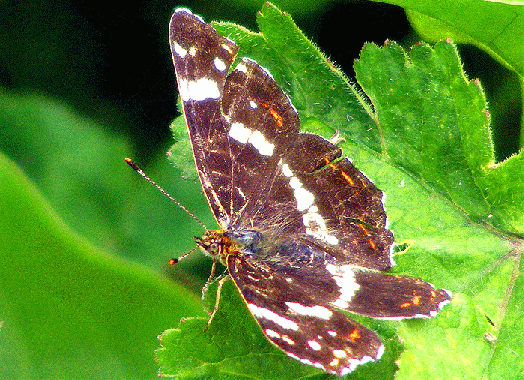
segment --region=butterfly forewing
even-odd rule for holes
[[[289,99],[280,89],[268,73],[252,60],[243,59],[228,77],[222,101],[223,111],[229,124],[229,135],[232,164],[233,201],[231,212],[231,227],[240,228],[249,225],[258,225],[257,213],[271,202],[274,208],[292,204],[294,200],[290,189],[284,189],[285,184],[275,178],[279,175],[279,162],[283,154],[293,146],[293,140],[299,129],[299,116],[294,110]],[[269,197],[268,192],[276,188],[281,190],[279,199]],[[265,220],[269,213],[264,212]],[[300,215],[296,213],[294,220]]]
[[[228,71],[238,51],[238,47],[232,41],[217,34],[215,29],[187,10],[182,8],[175,11],[170,22],[170,45],[184,114],[193,149],[194,156],[198,172],[204,191],[215,216],[219,223],[226,227],[229,223],[232,187],[231,178],[232,165],[228,135],[229,127],[222,114],[221,101]]]

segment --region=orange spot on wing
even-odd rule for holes
[[[281,127],[283,124],[283,119],[282,117],[277,111],[267,104],[263,103],[261,103],[262,106],[267,109],[275,121],[276,121],[277,125]]]
[[[368,234],[368,232],[366,228],[361,224],[358,224],[358,226],[364,233]]]
[[[343,171],[341,171],[341,174],[346,181],[347,182],[352,186],[354,186],[354,182],[350,176]]]
[[[354,329],[349,335],[349,339],[355,341],[361,338],[361,336],[358,330],[359,329]]]
[[[275,120],[278,126],[282,126],[283,124],[283,119],[281,115],[276,112],[273,108],[269,108],[269,112],[270,112],[272,116]]]
[[[377,249],[376,248],[376,246],[374,242],[370,237],[368,240],[368,244],[370,245],[373,250]]]
[[[410,306],[412,304],[408,302],[407,302],[402,304],[401,303],[400,308],[406,308]]]
[[[416,296],[414,297],[413,297],[412,301],[413,305],[419,305],[420,301],[421,296],[420,298],[420,296]]]

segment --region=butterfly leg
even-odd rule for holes
[[[220,300],[221,290],[223,285],[226,281],[230,279],[230,275],[226,275],[219,280],[218,283],[215,302],[214,309],[210,315],[210,317],[204,330],[205,332],[208,329],[218,309]],[[213,270],[215,266],[215,263],[213,263]]]
[[[217,260],[213,259],[213,262],[210,274],[207,280],[206,279],[205,289],[213,279],[215,275],[216,265],[216,261]]]

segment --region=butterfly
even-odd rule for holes
[[[301,132],[298,112],[269,72],[252,59],[244,58],[231,70],[239,49],[233,41],[218,34],[214,28],[185,8],[174,11],[170,24],[170,44],[183,111],[202,188],[220,229],[206,231],[196,243],[206,254],[227,267],[228,273],[225,278],[233,281],[252,315],[269,341],[296,360],[339,375],[351,372],[359,365],[380,359],[385,349],[376,333],[351,319],[344,311],[377,318],[404,318],[433,317],[451,298],[451,293],[417,278],[383,273],[393,265],[391,251],[394,241],[392,232],[388,230],[382,192],[342,154],[341,149],[321,136]]]

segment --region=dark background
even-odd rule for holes
[[[178,6],[188,7],[208,21],[219,20],[236,22],[256,31],[255,14],[262,4],[242,5],[235,3],[188,1],[182,3],[153,1],[142,1],[119,4],[110,2],[102,3],[91,3],[80,1],[8,1],[1,4],[0,22],[2,30],[0,38],[0,85],[5,88],[37,91],[62,100],[74,106],[79,112],[92,117],[105,127],[130,136],[140,159],[145,159],[156,149],[166,150],[170,144],[168,125],[178,114],[176,107],[176,84],[167,39],[167,29],[171,11]],[[287,6],[297,24],[347,75],[352,76],[352,64],[364,43],[371,41],[381,44],[388,39],[399,41],[407,46],[418,41],[400,7],[363,1],[348,3],[344,2],[316,3],[306,8],[296,5]],[[470,78],[480,77],[490,100],[498,95],[496,87],[502,81],[509,82],[510,88],[518,85],[501,66],[476,48],[462,47],[461,52]],[[502,111],[491,110],[496,125],[499,120],[504,124],[503,138],[496,141],[498,158],[502,159],[518,151],[518,128],[521,108],[518,101],[509,101]],[[506,93],[501,99],[509,99]]]
[[[168,43],[168,22],[173,9],[178,6],[188,7],[208,21],[215,20],[232,21],[257,31],[255,16],[259,6],[231,8],[221,2],[186,2],[182,3],[151,1],[124,3],[96,3],[65,1],[4,2],[0,17],[3,30],[1,38],[0,62],[1,86],[12,89],[37,91],[62,100],[74,106],[79,112],[95,119],[104,127],[129,135],[135,145],[137,159],[144,160],[155,150],[166,150],[171,144],[168,125],[178,114],[176,84]],[[402,8],[380,4],[362,2],[353,4],[334,3],[318,7],[312,11],[291,13],[300,28],[336,63],[348,74],[352,76],[352,64],[365,41],[374,41],[380,44],[387,39],[402,40],[411,32]]]

